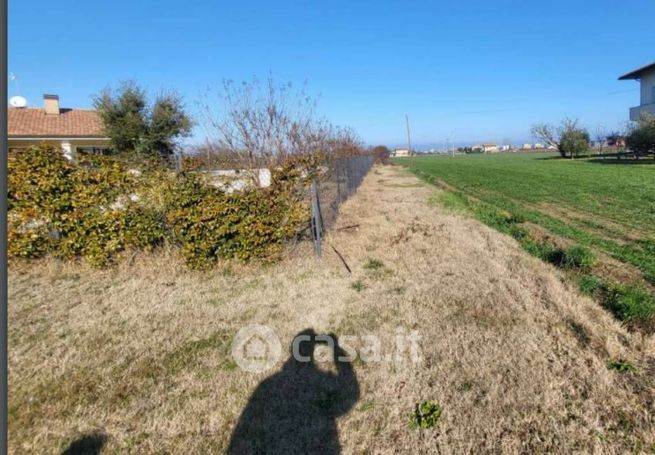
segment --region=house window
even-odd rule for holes
[[[95,147],[90,146],[86,147],[77,147],[76,150],[79,153],[91,155],[105,155],[109,154],[109,149],[105,147]]]

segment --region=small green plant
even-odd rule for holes
[[[525,228],[516,224],[512,224],[508,229],[508,233],[514,238],[519,241],[523,241],[523,240],[528,238],[529,236],[529,231]]]
[[[562,250],[549,243],[533,240],[529,238],[525,238],[521,243],[524,249],[530,254],[550,263],[557,263],[560,261],[563,254]]]
[[[365,412],[373,408],[374,406],[374,401],[372,400],[367,400],[363,401],[359,408],[360,413],[361,412]]]
[[[602,279],[593,275],[581,275],[578,279],[578,285],[581,291],[586,295],[593,296],[604,284]]]
[[[236,369],[238,366],[238,364],[232,359],[227,359],[227,360],[223,362],[221,366],[224,370],[231,371],[236,370]]]
[[[655,273],[644,273],[644,279],[650,284],[655,286]]]
[[[590,249],[580,245],[576,245],[566,249],[559,247],[548,242],[533,240],[527,233],[517,232],[509,232],[520,241],[524,249],[533,255],[558,267],[568,269],[588,270],[596,264],[596,258]]]
[[[395,286],[395,287],[390,288],[388,292],[392,294],[399,295],[405,294],[406,288],[402,286]]]
[[[411,429],[428,429],[434,427],[437,423],[442,413],[441,409],[433,400],[429,400],[416,405],[415,409],[412,415],[411,415],[409,424]]]
[[[611,359],[607,365],[608,369],[617,371],[621,373],[634,373],[638,372],[638,368],[633,365],[627,361],[622,359]]]
[[[638,328],[648,333],[655,331],[655,297],[645,287],[608,282],[593,275],[581,275],[578,279],[578,285],[583,293],[594,297],[607,309],[613,313],[616,318],[627,323],[633,328]]]
[[[634,423],[630,417],[620,410],[617,414],[615,424],[610,426],[609,430],[616,433],[621,433],[625,434],[631,432],[634,427]],[[633,453],[637,453],[637,451],[633,451]]]
[[[473,389],[474,383],[471,381],[463,381],[456,386],[456,390],[459,392],[467,392]]]
[[[645,289],[638,286],[631,286],[620,284],[612,284],[603,287],[601,291],[601,301],[605,307],[611,311],[619,319],[634,325],[640,326],[649,332],[655,330],[655,296]]]
[[[360,280],[357,280],[351,284],[351,288],[358,292],[360,292],[366,289],[366,285]]]
[[[470,209],[468,201],[465,196],[460,193],[456,192],[446,191],[442,191],[438,197],[434,197],[431,199],[431,203],[440,203],[444,207],[451,210],[456,211],[462,211]]]
[[[371,258],[369,258],[364,266],[365,269],[370,270],[377,270],[383,267],[385,267],[384,266],[383,262],[377,259]]]
[[[574,269],[579,269],[586,270],[592,267],[596,264],[596,258],[593,253],[589,248],[580,245],[576,245],[564,251],[561,265],[563,268]]]
[[[524,222],[524,219],[520,216],[506,210],[499,209],[489,204],[481,203],[475,207],[475,214],[478,219],[489,226],[494,228],[504,233],[510,233],[510,230],[513,225]]]

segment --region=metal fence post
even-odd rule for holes
[[[315,253],[317,257],[321,257],[322,224],[322,217],[320,211],[320,207],[316,180],[312,180],[311,189],[311,228],[314,245]]]
[[[341,195],[341,177],[340,172],[341,160],[337,158],[337,159],[334,160],[334,164],[336,176],[337,188],[337,207],[341,204],[342,200]]]

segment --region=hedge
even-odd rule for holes
[[[304,181],[298,169],[313,164],[311,160],[288,164],[274,172],[272,185],[268,188],[255,188],[229,194],[208,184],[201,173],[171,171],[162,163],[141,163],[140,169],[129,168],[116,156],[85,156],[72,163],[55,146],[39,145],[22,151],[10,152],[8,159],[8,252],[10,257],[35,258],[50,255],[65,259],[82,257],[95,266],[105,266],[115,258],[117,253],[126,249],[151,250],[165,243],[179,247],[187,264],[194,268],[207,267],[221,258],[234,258],[246,261],[257,258],[272,258],[279,254],[285,244],[307,225],[309,214],[303,194]]]

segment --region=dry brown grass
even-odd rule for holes
[[[253,374],[240,371],[229,356],[230,341],[239,327],[256,322],[274,328],[285,347],[304,328],[344,335],[378,334],[392,337],[396,327],[418,330],[422,336],[422,363],[354,363],[361,396],[353,409],[337,421],[340,443],[345,453],[429,452],[619,452],[655,449],[654,396],[655,338],[629,333],[594,302],[577,294],[558,271],[523,252],[515,241],[476,222],[427,203],[435,191],[394,167],[375,167],[355,196],[344,205],[337,226],[360,224],[357,230],[336,231],[326,239],[342,253],[354,272],[350,276],[328,246],[321,261],[313,258],[309,245],[302,245],[280,263],[264,267],[245,267],[232,264],[206,273],[187,272],[172,254],[143,257],[104,272],[52,261],[11,265],[9,286],[10,452],[15,453],[57,453],[82,435],[98,432],[107,435],[105,452],[172,453],[223,452],[252,391],[271,373]],[[426,431],[409,430],[408,422],[415,403],[434,399],[444,410],[437,427]],[[640,368],[638,374],[621,374],[606,367],[611,358],[623,358]],[[364,268],[370,258],[385,264],[376,270]],[[366,285],[360,292],[351,287],[356,280]]]

